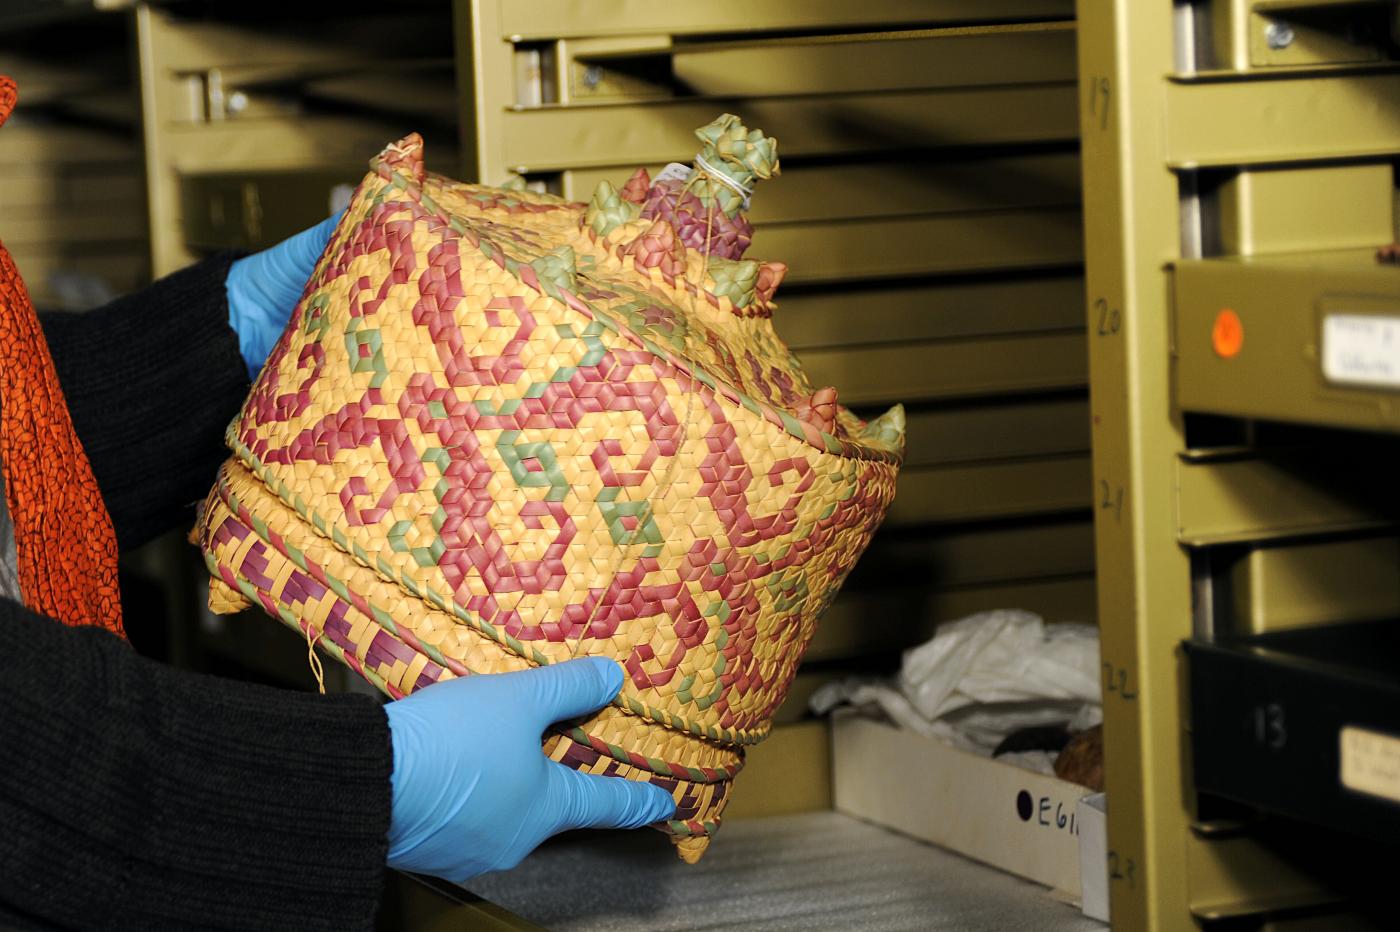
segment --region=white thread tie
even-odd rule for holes
[[[741,184],[706,161],[701,155],[697,154],[694,160],[696,165],[709,176],[742,197],[744,209],[748,210],[753,190]]]

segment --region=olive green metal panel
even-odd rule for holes
[[[1051,622],[1078,622],[1093,623],[1097,616],[1093,574],[1084,576],[1024,582],[1020,584],[936,590],[931,594],[927,604],[928,616],[943,621],[962,618],[974,614],[1015,606],[1032,610]]]
[[[1388,155],[1400,133],[1400,85],[1394,72],[1361,72],[1322,79],[1309,75],[1230,81],[1215,76],[1172,80],[1165,88],[1165,137],[1162,141],[1168,164],[1178,168],[1254,164]]]
[[[1392,65],[1369,70],[1341,64],[1309,36],[1294,52],[1263,61],[1252,31],[1269,25],[1250,16],[1264,4],[1210,2],[1216,47],[1201,55],[1200,5],[1118,0],[1110,5],[1081,3],[1079,23],[1088,297],[1110,325],[1091,330],[1090,373],[1094,434],[1099,602],[1104,666],[1128,687],[1106,695],[1105,726],[1108,791],[1112,913],[1115,929],[1193,930],[1200,921],[1250,920],[1273,908],[1327,905],[1333,895],[1249,838],[1189,827],[1196,807],[1185,748],[1183,670],[1176,645],[1192,633],[1193,607],[1185,547],[1329,537],[1392,525],[1399,503],[1382,466],[1337,443],[1301,451],[1268,450],[1270,459],[1184,449],[1183,420],[1172,395],[1227,414],[1234,388],[1258,397],[1306,374],[1309,366],[1290,305],[1315,299],[1318,280],[1335,278],[1309,256],[1297,278],[1254,284],[1263,302],[1244,324],[1241,345],[1228,317],[1212,337],[1219,311],[1249,303],[1242,272],[1287,258],[1180,262],[1174,277],[1169,266],[1207,241],[1197,224],[1196,177],[1179,186],[1169,169],[1287,167],[1288,173],[1239,175],[1220,192],[1227,248],[1254,251],[1342,244],[1381,232],[1393,197],[1377,172],[1324,169],[1311,179],[1296,170],[1325,161],[1388,160],[1400,141],[1400,95]],[[1228,581],[1261,612],[1292,622],[1324,609],[1333,585],[1285,575],[1295,568],[1276,553],[1255,551]],[[1250,378],[1207,386],[1200,377],[1206,354],[1252,359],[1262,346],[1280,368],[1256,367]],[[1284,331],[1294,356],[1269,350],[1271,329]],[[1362,564],[1356,571],[1369,597],[1387,598]],[[1219,274],[1208,294],[1191,277]],[[1210,73],[1182,73],[1214,55]],[[1307,223],[1310,212],[1330,209],[1334,215]],[[1292,20],[1279,4],[1269,16]],[[1272,54],[1289,46],[1276,34]],[[1337,203],[1361,195],[1371,203]]]
[[[1382,370],[1377,384],[1332,381],[1324,373],[1324,323],[1330,318],[1341,317],[1383,322],[1394,319],[1400,329],[1400,268],[1377,264],[1373,249],[1178,263],[1175,274],[1176,397],[1182,409],[1240,416],[1379,430],[1400,431],[1400,372],[1389,385]],[[1220,354],[1213,336],[1218,316],[1227,309],[1236,313],[1244,337],[1236,355]],[[1344,373],[1334,373],[1334,378],[1351,378]],[[1384,366],[1384,354],[1373,365]]]
[[[328,211],[333,189],[338,185],[355,186],[363,175],[359,167],[347,167],[339,170],[317,169],[254,172],[246,170],[232,173],[187,174],[180,178],[181,209],[185,243],[192,248],[211,250],[234,248],[253,250],[267,247],[304,228],[308,217],[315,217]]]
[[[135,210],[105,210],[100,206],[86,206],[66,212],[47,207],[3,210],[3,238],[8,245],[25,245],[49,243],[76,246],[84,244],[110,242],[143,242],[145,226],[138,202]]]
[[[190,263],[197,255],[186,245],[183,226],[181,176],[187,174],[246,172],[252,175],[311,167],[319,169],[341,166],[349,173],[367,166],[368,158],[405,132],[403,125],[386,120],[330,117],[305,117],[294,120],[282,120],[254,126],[235,123],[174,125],[161,130],[148,129],[149,205],[153,256],[158,277]],[[324,197],[318,212],[304,217],[302,228],[315,222],[328,208],[328,197]],[[441,154],[450,164],[454,154],[448,145]]]
[[[747,215],[760,230],[771,223],[820,222],[836,217],[851,219],[1038,207],[1076,207],[1079,202],[1079,163],[1076,153],[1049,152],[1032,155],[982,156],[970,160],[956,159],[933,161],[928,158],[883,160],[877,164],[853,163],[784,166],[779,180],[766,184]],[[616,167],[571,169],[563,174],[563,194],[568,197],[586,201],[601,180],[619,188],[636,166],[631,164]],[[653,163],[648,170],[653,177],[663,167]]]
[[[751,98],[739,108],[747,124],[759,127],[782,142],[784,158],[876,153],[896,146],[981,145],[1073,140],[1074,136],[1074,85],[1067,83],[1004,87],[995,86],[912,92],[893,95],[861,94],[829,98]],[[674,101],[578,106],[546,106],[504,111],[482,170],[487,173],[556,171],[583,166],[610,166],[688,160],[696,149],[694,131],[734,102],[684,99]],[[899,128],[895,139],[888,135],[893,127]]]
[[[374,13],[345,10],[314,32],[271,20],[228,22],[213,16],[186,17],[180,9],[139,4],[134,13],[141,94],[152,261],[156,275],[165,275],[197,257],[184,238],[181,181],[184,175],[316,169],[349,169],[361,177],[370,158],[388,143],[414,130],[429,130],[427,153],[430,168],[447,169],[457,163],[456,140],[447,134],[434,138],[425,117],[447,105],[446,119],[452,119],[451,96],[442,96],[440,74],[450,74],[449,12],[421,8]],[[296,102],[302,93],[350,104],[321,113],[310,112]],[[385,108],[393,100],[407,101],[408,118],[393,117]],[[391,100],[363,101],[369,83]],[[308,226],[325,213],[325,204],[302,221]],[[304,11],[289,7],[288,17],[305,17]]]
[[[924,282],[871,288],[792,292],[780,298],[773,325],[788,344],[798,350],[912,341],[1030,333],[1079,332],[1084,328],[1083,279],[1077,275],[1063,275],[1052,278],[1002,278],[972,283]]]
[[[1177,644],[1192,631],[1189,562],[1173,538],[1176,457],[1183,445],[1181,425],[1173,418],[1168,383],[1168,299],[1163,263],[1177,256],[1178,187],[1162,156],[1177,145],[1177,113],[1167,120],[1157,105],[1174,64],[1174,15],[1168,2],[1085,2],[1078,4],[1080,93],[1086,237],[1086,281],[1091,331],[1089,352],[1095,494],[1096,507],[1098,604],[1103,666],[1123,688],[1104,695],[1105,772],[1109,797],[1110,901],[1115,930],[1191,930],[1185,858],[1190,790],[1183,785],[1182,716]]]
[[[978,340],[955,340],[886,347],[860,347],[848,350],[809,350],[800,356],[814,384],[838,386],[844,404],[871,404],[896,400],[908,402],[1082,387],[1085,376],[1085,349],[1083,337],[1074,333]]]
[[[909,413],[907,421],[906,467],[1087,452],[1089,448],[1089,417],[1087,401],[1081,398],[1047,400],[961,407],[941,407]]]
[[[0,147],[0,164],[7,172],[10,166],[23,167],[34,167],[50,160],[68,164],[127,162],[139,158],[139,147],[135,140],[118,133],[102,132],[76,126],[26,126],[16,118],[16,125],[7,125],[5,129],[6,137]]]
[[[55,164],[49,156],[38,163],[10,164],[4,161],[9,154],[6,146],[0,143],[0,168],[7,182],[0,190],[0,211],[8,218],[14,210],[40,209],[66,212],[85,209],[97,211],[131,210],[139,217],[144,213],[144,185],[138,171],[134,170],[138,159],[136,148],[132,146],[128,160],[107,165],[91,165]]]
[[[1400,486],[1395,485],[1393,465],[1386,459],[1358,460],[1349,450],[1319,449],[1263,459],[1245,456],[1179,461],[1177,471],[1178,521],[1177,536],[1182,543],[1195,546],[1347,532],[1388,526],[1400,517]],[[1337,476],[1347,476],[1346,484],[1338,484]]]
[[[843,595],[826,611],[804,657],[808,662],[847,659],[900,650],[919,644],[933,635],[939,623],[975,614],[1014,606],[1033,610],[1049,621],[1093,621],[1095,617],[1094,579],[1092,574],[1077,576],[953,588],[909,587]]]
[[[1089,502],[1091,491],[1091,472],[1088,454],[1001,461],[992,461],[946,466],[906,466],[899,475],[897,495],[886,517],[887,526],[898,527],[906,525],[977,520],[1021,515],[1025,516],[1083,509]]]
[[[1256,68],[1299,67],[1380,62],[1386,58],[1384,47],[1388,31],[1387,14],[1380,4],[1355,4],[1347,6],[1326,3],[1307,7],[1291,6],[1286,2],[1275,6],[1258,2],[1248,19],[1250,63]]]
[[[498,36],[525,39],[540,39],[611,34],[678,34],[818,30],[910,24],[972,22],[1065,18],[1073,14],[1073,5],[1063,0],[988,0],[972,4],[964,0],[867,0],[858,4],[843,0],[772,0],[759,4],[744,0],[714,0],[701,8],[680,4],[657,3],[652,0],[590,0],[586,4],[562,3],[557,0],[493,0],[499,4]]]
[[[1375,246],[1391,239],[1394,231],[1393,170],[1389,163],[1379,162],[1370,164],[1248,171],[1239,172],[1219,191],[1221,249],[1226,256]]]
[[[489,140],[493,140],[505,108],[514,104],[514,87],[500,88],[499,83],[514,78],[512,45],[498,38],[499,10],[495,3],[482,4],[476,0],[452,0],[453,31],[458,97],[458,127],[462,158],[456,177],[469,182],[500,184],[507,179],[495,164],[488,165],[485,151]]]
[[[149,192],[148,210],[153,265],[156,276],[165,275],[191,262],[196,255],[185,246],[180,227],[179,171],[186,167],[179,163],[180,140],[171,136],[183,129],[187,137],[196,126],[179,126],[181,117],[192,121],[197,110],[203,115],[206,102],[199,70],[224,58],[213,51],[216,44],[210,29],[181,29],[165,12],[143,4],[134,14],[145,136],[146,173]],[[225,143],[244,147],[229,163],[230,167],[242,165],[249,156],[266,160],[301,139],[298,133],[281,133],[280,147],[263,150],[254,136],[243,132],[240,126]],[[271,40],[263,51],[287,52],[286,41]],[[228,49],[235,55],[242,51],[256,57],[257,51],[241,48]],[[223,37],[231,44],[239,45],[236,34]],[[311,53],[319,57],[330,54],[328,49]],[[215,153],[225,148],[216,144]],[[303,159],[311,153],[302,150]]]
[[[1093,572],[1094,563],[1092,526],[1087,519],[1076,518],[1044,524],[943,527],[924,535],[879,535],[832,607],[824,614],[806,658],[828,660],[909,647],[930,636],[938,622],[992,609],[1016,606],[1032,609],[1053,620],[1091,620],[1094,616]]]
[[[838,668],[828,668],[816,673],[808,669],[800,669],[790,685],[785,698],[774,715],[774,726],[784,726],[809,720],[814,717],[809,708],[809,701],[812,695],[823,686],[831,682],[843,679],[849,674]]]
[[[1253,549],[1232,571],[1233,616],[1249,631],[1262,632],[1304,625],[1400,616],[1400,538],[1387,536],[1363,539]]]
[[[1073,207],[862,220],[839,220],[824,224],[774,224],[756,230],[750,255],[780,257],[790,266],[787,281],[793,284],[861,279],[920,276],[955,272],[1076,267],[1083,257],[1079,208]]]
[[[1352,0],[1214,0],[1209,5],[1214,67],[1239,70],[1350,64],[1375,62],[1384,59],[1383,43],[1387,34],[1385,0],[1375,3]]]
[[[526,46],[528,56],[539,55],[540,67],[545,70],[552,66],[557,82],[558,103],[577,103],[627,99],[661,98],[674,96],[673,76],[669,54],[674,44],[670,35],[635,36],[611,36],[560,40],[552,44],[554,55],[552,62],[548,58],[549,47]],[[534,63],[527,58],[525,63],[528,69]]]
[[[393,114],[406,133],[412,127],[423,132],[439,145],[455,148],[456,139],[449,135],[439,138],[430,128],[452,124],[458,96],[451,80],[453,62],[450,58],[434,59],[425,58],[397,63],[375,63],[363,69],[355,69],[348,73],[342,70],[324,76],[306,75],[299,83],[303,93],[327,105]],[[268,80],[268,85],[275,83],[276,77]]]
[[[1232,920],[1246,927],[1272,932],[1272,926],[1261,922],[1261,915],[1313,910],[1334,903],[1336,897],[1283,856],[1275,854],[1247,836],[1205,839],[1190,834],[1183,862],[1188,865],[1190,884],[1190,915],[1185,918],[1225,924]],[[1342,932],[1347,928],[1331,916],[1325,916],[1319,930]],[[1176,927],[1193,929],[1202,928],[1192,923]],[[1289,925],[1280,925],[1277,932],[1289,929]]]
[[[830,733],[828,721],[823,719],[776,726],[763,743],[746,751],[743,778],[735,783],[733,793],[723,812],[725,820],[781,815],[830,809],[832,804]]]
[[[708,96],[738,95],[747,96],[801,95],[830,92],[919,90],[931,87],[1074,81],[1074,29],[1071,22],[885,33],[872,37],[853,35],[772,39],[737,43],[678,45],[671,54],[675,76],[697,94]]]
[[[1205,11],[1208,18],[1210,46],[1208,55],[1204,56],[1210,67],[1240,71],[1248,69],[1250,61],[1250,42],[1246,24],[1248,19],[1251,0],[1220,0],[1209,4]]]
[[[84,310],[148,282],[149,272],[138,97],[130,78],[122,16],[98,15],[90,5],[86,11],[74,10],[85,53],[67,54],[71,40],[63,26],[24,31],[22,23],[10,19],[0,31],[0,70],[14,78],[20,88],[20,105],[0,136],[0,238],[9,249],[38,308]]]
[[[235,123],[221,123],[198,126],[173,126],[164,133],[167,145],[171,147],[175,171],[169,173],[176,182],[180,174],[220,173],[237,170],[253,173],[288,170],[368,167],[367,151],[372,156],[404,133],[404,125],[397,120],[304,116],[293,120],[284,120],[261,126],[242,126]],[[429,156],[439,163],[450,162],[453,155],[449,140],[444,140],[443,152]],[[173,196],[178,197],[178,185],[172,187]]]
[[[140,288],[151,280],[148,250],[145,238],[121,243],[90,244],[85,246],[71,244],[7,245],[37,307],[44,309],[57,306],[59,297],[49,285],[56,275],[75,272],[96,277],[108,284],[117,293],[126,293]]]
[[[985,585],[1055,577],[1089,575],[1094,569],[1093,527],[1086,513],[1081,513],[1068,519],[1046,523],[973,525],[956,528],[941,527],[926,535],[879,535],[868,550],[869,558],[858,564],[842,597],[848,592],[926,584],[933,589]]]

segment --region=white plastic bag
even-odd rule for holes
[[[899,679],[900,689],[925,719],[936,720],[957,709],[975,703],[997,703],[1052,699],[1100,702],[1097,631],[1093,626],[1080,624],[1046,625],[1039,616],[1020,610],[999,610],[976,615],[942,626],[932,640],[905,652]]]
[[[1093,625],[1073,624],[1046,625],[1039,616],[1020,610],[997,610],[976,615],[942,626],[931,640],[905,652],[900,673],[892,680],[853,679],[825,685],[812,696],[811,707],[821,715],[843,702],[858,706],[877,704],[898,726],[988,755],[1008,735],[1022,728],[1068,722],[1072,731],[1082,730],[1101,722],[1098,636]]]

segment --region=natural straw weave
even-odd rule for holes
[[[375,158],[227,440],[235,455],[224,465],[197,530],[212,575],[210,605],[218,612],[259,604],[396,698],[447,676],[523,669],[587,654],[615,658],[629,675],[619,700],[587,721],[561,725],[544,740],[548,755],[578,769],[657,783],[678,799],[678,818],[666,826],[686,860],[697,860],[715,830],[746,746],[764,739],[820,616],[891,503],[903,442],[902,409],[865,425],[835,403],[834,389],[816,391],[771,327],[772,295],[785,267],[740,259],[751,232],[741,211],[754,182],[777,172],[775,143],[727,115],[699,132],[705,171],[652,184],[641,171],[620,191],[603,182],[588,206],[541,194],[461,184],[423,171],[421,138],[409,136]]]

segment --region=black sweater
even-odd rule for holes
[[[386,858],[392,760],[386,716],[377,702],[365,696],[302,694],[187,673],[142,658],[115,636],[95,629],[72,629],[0,599],[0,928],[364,930],[372,925]],[[124,549],[193,518],[193,503],[205,494],[225,453],[221,436],[249,387],[235,336],[227,324],[226,256],[172,275],[148,289],[87,314],[44,318],[43,323],[69,407]]]

